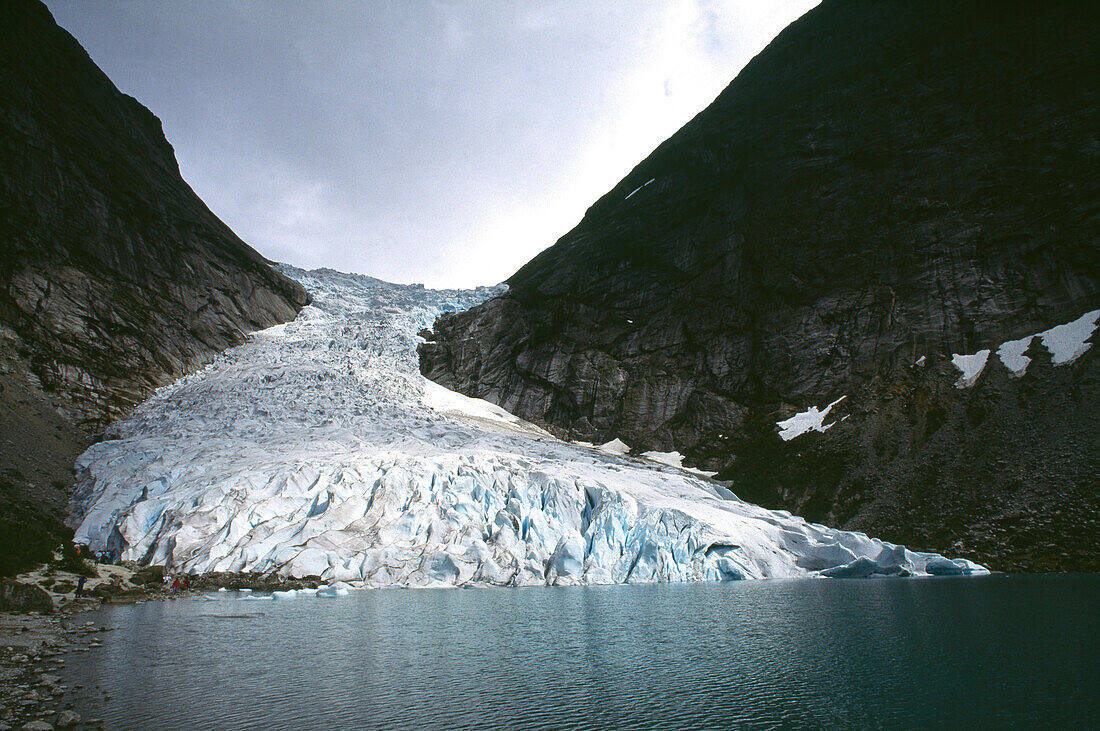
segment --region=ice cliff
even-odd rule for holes
[[[915,552],[856,533],[834,530],[741,501],[718,484],[668,465],[562,441],[492,405],[448,391],[420,376],[416,358],[417,333],[443,312],[465,309],[493,294],[495,290],[435,291],[325,270],[306,272],[287,268],[284,272],[304,285],[314,299],[293,322],[261,331],[202,370],[160,390],[80,457],[73,509],[78,541],[119,550],[123,557],[188,572],[255,571],[381,586],[519,585],[748,579],[769,577],[952,574],[985,572],[972,562]]]

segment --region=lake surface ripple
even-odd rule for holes
[[[112,607],[85,617],[115,630],[98,636],[105,646],[69,657],[63,681],[85,686],[68,694],[85,717],[103,717],[111,728],[246,729],[418,728],[617,729],[948,727],[1086,727],[1100,722],[1100,574],[905,580],[796,580],[704,584],[515,589],[362,591],[338,599],[242,600],[244,594],[224,593],[205,600],[178,600]]]

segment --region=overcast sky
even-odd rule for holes
[[[660,143],[705,107],[781,29],[818,3],[814,0],[560,0],[501,2],[259,2],[148,2],[144,0],[46,0],[58,23],[72,33],[119,88],[147,106],[161,119],[185,178],[210,208],[255,249],[272,259],[310,268],[324,266],[438,288],[500,282],[574,226],[587,208]]]

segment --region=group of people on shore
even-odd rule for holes
[[[93,552],[87,544],[77,543],[75,545],[76,557],[83,559],[90,559],[96,564],[109,564],[114,565],[119,563],[119,557],[115,551],[110,549],[101,550]],[[65,546],[60,546],[55,550],[62,553],[66,550]]]
[[[171,595],[175,595],[182,591],[185,591],[191,588],[191,580],[190,576],[185,574],[181,576],[177,576],[173,578],[170,574],[165,573],[163,582],[165,589],[170,590]]]

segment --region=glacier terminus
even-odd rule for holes
[[[743,502],[722,485],[672,465],[560,440],[491,404],[453,393],[419,375],[416,334],[443,312],[466,309],[500,290],[432,290],[327,270],[282,269],[313,297],[294,321],[255,333],[246,343],[225,352],[204,369],[159,390],[80,457],[72,507],[76,540],[144,564],[161,564],[176,572],[258,572],[374,587],[509,586],[727,580],[809,576],[850,577],[988,573],[973,562],[913,551],[857,533],[836,530]]]

